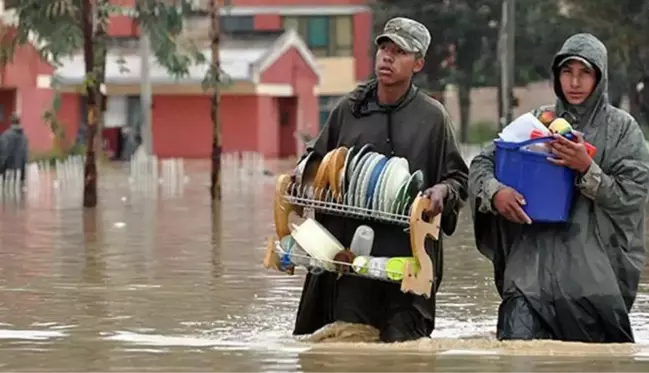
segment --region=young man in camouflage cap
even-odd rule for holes
[[[340,146],[357,147],[371,144],[376,151],[388,156],[404,157],[408,160],[411,172],[422,170],[424,177],[422,188],[431,200],[429,215],[442,214],[442,229],[444,234],[451,235],[455,230],[460,208],[467,197],[467,179],[468,169],[460,153],[454,134],[453,125],[444,107],[412,84],[413,75],[422,69],[431,38],[425,26],[413,20],[405,18],[394,18],[387,22],[383,31],[375,40],[377,47],[375,68],[376,78],[362,84],[341,100],[331,113],[321,133],[309,149],[322,155]],[[442,278],[442,244],[441,240],[427,242],[427,249],[436,267],[431,299],[401,292],[399,284],[351,276],[343,276],[338,280],[335,274],[308,275],[304,287],[296,322],[295,334],[310,334],[325,325],[338,321],[371,325],[380,330],[381,340],[387,342],[411,340],[429,336],[434,329],[435,307],[435,294]],[[347,248],[359,224],[366,224],[372,227],[375,233],[372,257],[397,257],[412,256],[408,233],[398,226],[317,214],[316,218]]]

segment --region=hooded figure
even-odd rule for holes
[[[586,157],[582,139],[576,145],[558,136],[552,146],[554,152],[563,158],[555,161],[576,170],[575,193],[569,222],[561,224],[527,224],[522,220],[517,221],[514,204],[505,207],[499,196],[514,195],[521,204],[525,201],[510,188],[499,183],[494,176],[494,144],[487,147],[471,163],[469,176],[470,200],[473,208],[475,237],[478,250],[493,262],[495,283],[502,300],[498,313],[497,335],[499,339],[552,339],[588,342],[634,342],[629,313],[636,297],[638,285],[645,260],[645,208],[649,191],[649,151],[637,122],[627,113],[610,105],[607,96],[607,52],[605,46],[591,34],[577,34],[567,40],[553,62],[554,86],[557,102],[540,110],[554,110],[558,116],[569,120],[578,134],[598,149],[593,159]],[[584,91],[582,83],[591,79],[591,92]],[[574,152],[572,157],[562,152],[568,148]]]
[[[322,155],[341,146],[352,147],[373,146],[373,150],[388,156],[397,156],[407,158],[411,172],[420,169],[423,173],[423,186],[431,200],[431,215],[442,214],[441,224],[443,233],[449,235],[454,232],[460,208],[467,197],[468,168],[460,153],[450,118],[441,104],[418,90],[412,83],[412,75],[423,67],[423,59],[430,41],[430,34],[422,24],[406,18],[396,18],[386,22],[384,33],[375,38],[378,46],[376,65],[377,79],[362,85],[341,100],[331,113],[322,131],[308,149]],[[435,293],[442,279],[443,258],[442,251],[442,234],[439,241],[428,240],[426,247],[435,268],[435,277],[430,299],[400,292],[400,284],[344,275],[339,279],[335,273],[308,274],[304,286],[296,320],[294,335],[309,334],[328,324],[337,321],[370,325],[379,329],[381,341],[388,342],[411,340],[429,336],[434,329],[435,307]],[[401,227],[328,215],[316,214],[316,219],[347,248],[358,226],[365,224],[373,228],[375,236],[371,254],[376,257],[412,256],[408,233]]]
[[[0,136],[0,175],[2,175],[8,170],[19,170],[21,173],[21,181],[25,181],[25,174],[28,155],[28,141],[20,124],[18,117],[12,115],[11,122],[11,126],[4,132]]]
[[[140,144],[136,131],[130,126],[127,126],[122,128],[120,135],[122,144],[118,158],[123,161],[128,161],[133,157],[137,150]]]

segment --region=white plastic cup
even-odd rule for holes
[[[356,230],[353,237],[350,245],[350,249],[355,256],[370,256],[372,249],[374,238],[374,232],[372,228],[365,225],[360,225]]]

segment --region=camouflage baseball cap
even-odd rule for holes
[[[406,52],[415,53],[420,53],[423,57],[426,53],[431,40],[430,34],[427,28],[422,24],[412,19],[401,17],[397,17],[389,20],[385,25],[382,33],[375,38],[375,44],[379,45],[380,41],[387,38],[396,44]]]

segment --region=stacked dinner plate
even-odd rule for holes
[[[373,151],[372,145],[366,145],[362,147],[340,147],[329,152],[321,160],[314,156],[307,156],[297,168],[300,175],[314,175],[310,181],[306,176],[298,177],[297,182],[303,185],[311,185],[314,190],[328,190],[336,201],[350,206],[388,213],[403,215],[409,214],[409,207],[419,191],[423,188],[423,173],[419,170],[411,173],[408,161],[404,158],[398,157],[389,157]],[[317,166],[317,171],[306,173],[298,170],[312,169]],[[315,193],[320,200],[323,193]]]

